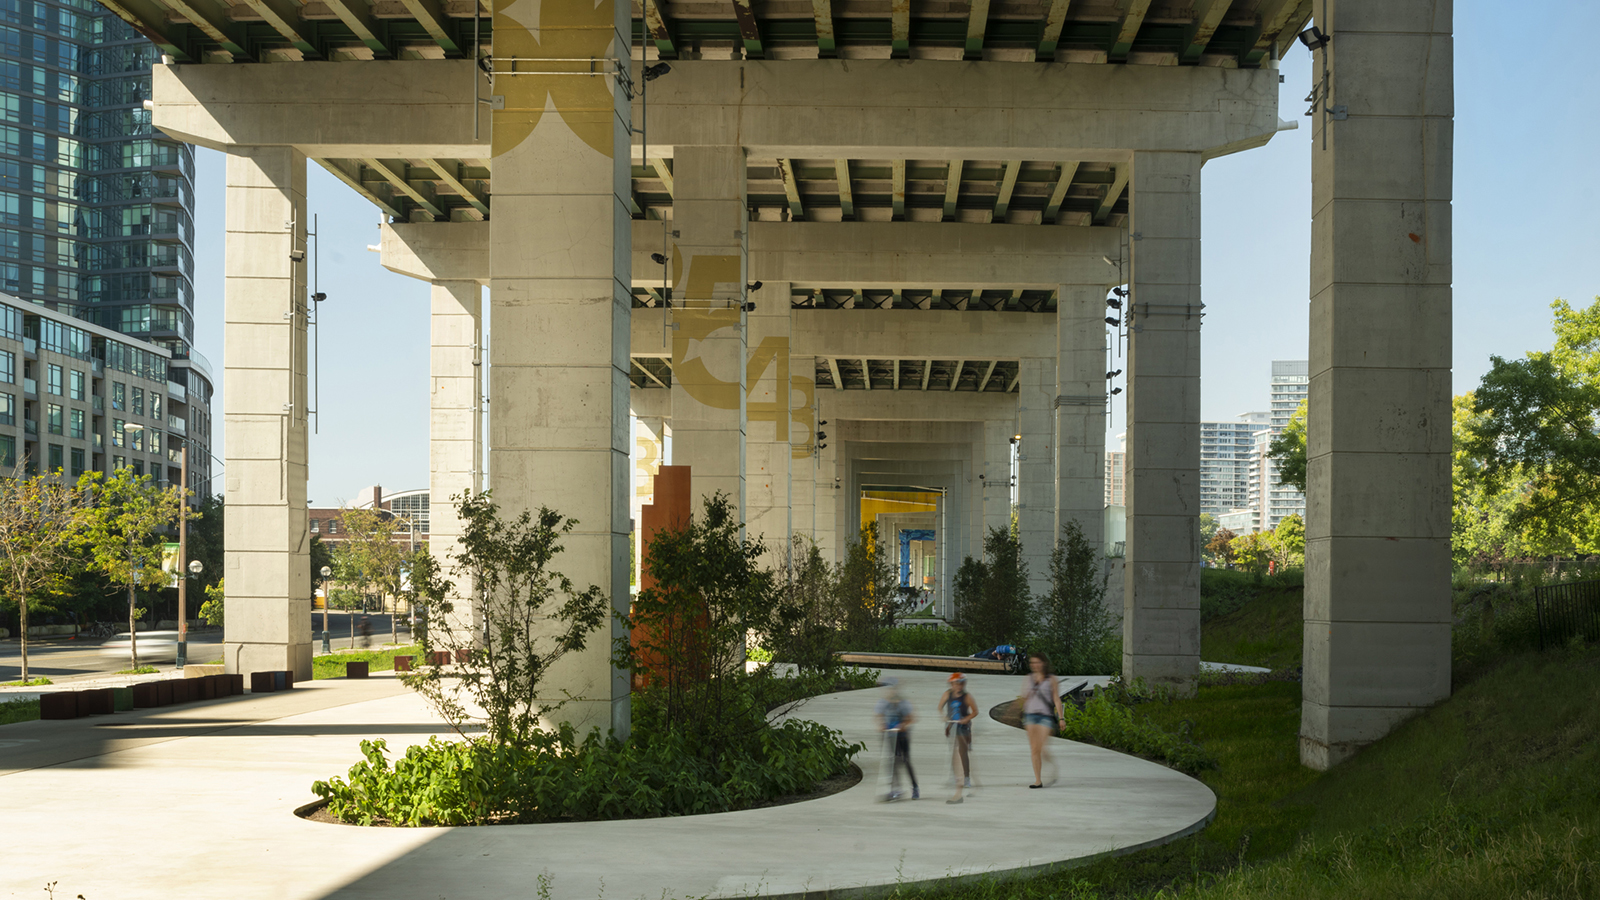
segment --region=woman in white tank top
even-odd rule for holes
[[[1030,674],[1026,676],[1023,691],[1019,698],[1022,709],[1024,726],[1028,736],[1032,763],[1035,779],[1030,788],[1041,788],[1046,785],[1042,777],[1042,763],[1050,763],[1051,785],[1057,780],[1058,770],[1046,747],[1046,743],[1064,716],[1058,682],[1051,672],[1048,657],[1041,652],[1029,653]]]

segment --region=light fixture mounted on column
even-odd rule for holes
[[[1122,392],[1122,388],[1113,388],[1109,393],[1114,396]]]
[[[1104,321],[1108,324],[1114,327],[1120,327],[1121,323],[1118,317],[1107,316]]]
[[[756,305],[752,300],[741,305],[741,309],[746,312],[751,312],[756,309]]]
[[[1322,49],[1331,41],[1331,36],[1322,32],[1317,26],[1314,25],[1301,32],[1296,36],[1309,50],[1314,51]]]
[[[666,265],[667,261],[667,257],[661,253],[657,252],[650,254],[650,259],[658,265]]]
[[[1128,292],[1126,289],[1119,286],[1112,288],[1112,293],[1119,297],[1128,297]]]
[[[646,67],[643,71],[643,77],[646,82],[652,81],[666,74],[670,73],[671,69],[670,65],[664,62],[658,62],[657,64]]]
[[[1122,310],[1122,302],[1120,299],[1113,298],[1105,300],[1107,307],[1119,310]]]
[[[747,291],[760,291],[764,283],[758,280],[747,285]]]
[[[1115,369],[1106,373],[1106,377],[1108,380],[1117,376],[1121,374],[1123,370],[1119,369]]]
[[[816,434],[816,440],[820,442],[824,441],[827,437],[826,433],[822,431],[818,431]]]

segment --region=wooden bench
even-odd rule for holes
[[[838,654],[839,661],[846,664],[874,668],[905,669],[953,672],[1007,674],[1004,661],[964,657],[872,652],[843,652]]]

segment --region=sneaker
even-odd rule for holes
[[[964,779],[964,788],[972,788],[972,783],[970,777]]]
[[[920,799],[920,794],[918,788],[914,787],[912,793],[912,799],[915,800]]]
[[[961,804],[964,802],[963,798],[957,798],[949,799],[945,802],[950,805],[957,804]]]

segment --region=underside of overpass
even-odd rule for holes
[[[869,485],[939,490],[950,550],[976,554],[984,528],[1016,521],[1038,593],[1059,529],[1073,519],[1100,541],[1109,345],[1125,350],[1128,445],[1124,674],[1192,691],[1198,671],[1201,172],[1206,160],[1262,146],[1279,131],[1277,62],[1312,18],[1313,0],[723,0],[619,6],[610,0],[100,0],[168,54],[154,74],[153,123],[170,136],[228,152],[227,365],[228,562],[230,667],[309,669],[310,636],[297,605],[309,591],[305,510],[305,164],[319,163],[384,212],[383,265],[432,283],[432,495],[490,486],[509,509],[550,505],[580,521],[567,543],[566,573],[627,603],[630,525],[670,433],[673,463],[692,467],[694,494],[727,493],[778,555],[799,534],[838,554]],[[1311,389],[1304,761],[1330,766],[1448,691],[1451,12],[1429,0],[1345,0],[1318,10],[1314,104]],[[568,657],[546,681],[574,722],[628,729],[628,683],[599,650]],[[435,553],[445,557],[460,527],[443,508],[434,512]]]

